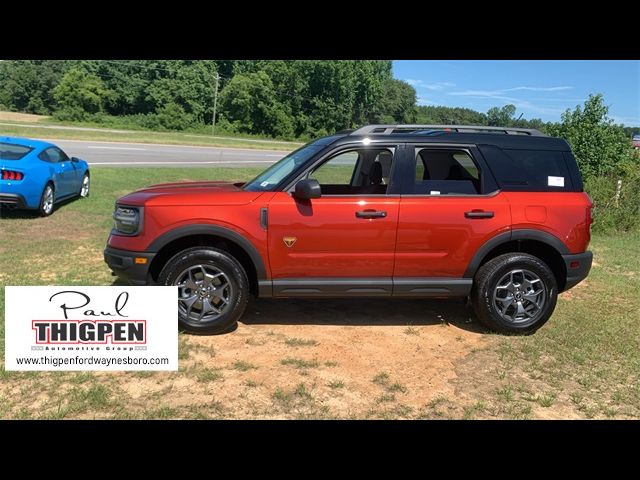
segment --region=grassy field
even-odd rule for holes
[[[320,302],[260,300],[252,302],[238,329],[229,335],[210,337],[180,336],[180,371],[168,373],[19,373],[0,370],[0,418],[640,418],[640,235],[595,236],[592,245],[596,262],[587,281],[561,296],[554,316],[537,334],[526,337],[489,335],[468,318],[464,305],[455,302],[326,300]],[[258,172],[253,169],[130,169],[94,169],[91,197],[63,205],[50,218],[39,218],[26,213],[2,213],[0,220],[0,285],[110,285],[114,280],[101,257],[111,222],[110,216],[115,198],[132,190],[156,182],[205,179],[248,179]],[[4,358],[4,289],[0,289],[0,350]]]
[[[295,142],[278,141],[254,137],[213,136],[199,133],[177,132],[157,132],[145,130],[134,130],[115,128],[102,128],[98,125],[88,124],[67,124],[53,121],[47,117],[9,112],[0,112],[0,136],[13,136],[55,139],[148,143],[207,146],[214,146],[268,150],[292,150],[303,144]],[[33,124],[28,126],[24,124]]]

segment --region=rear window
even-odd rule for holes
[[[501,188],[505,190],[544,191],[573,191],[573,184],[565,160],[563,152],[559,151],[502,149],[494,146],[481,146],[480,148],[496,178]]]
[[[33,150],[33,148],[25,146],[8,143],[0,142],[0,160],[20,160],[31,151]]]

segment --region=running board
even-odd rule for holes
[[[342,277],[330,278],[324,277],[320,278],[290,279],[278,279],[271,281],[260,281],[259,285],[261,297],[373,297],[411,297],[428,298],[465,297],[469,295],[472,287],[472,279],[454,278],[398,278],[394,279],[390,277],[368,278],[346,278]]]

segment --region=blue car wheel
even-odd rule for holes
[[[43,191],[40,202],[39,208],[39,212],[41,216],[50,216],[53,212],[54,202],[54,198],[55,194],[53,186],[51,183],[47,183]]]

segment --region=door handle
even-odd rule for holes
[[[387,212],[385,211],[367,210],[363,210],[365,211],[356,211],[355,215],[356,215],[357,218],[363,218],[367,219],[376,218],[383,218],[387,216]]]
[[[492,218],[494,217],[494,213],[493,211],[471,210],[473,211],[468,211],[464,213],[464,214],[466,218],[475,219]]]

